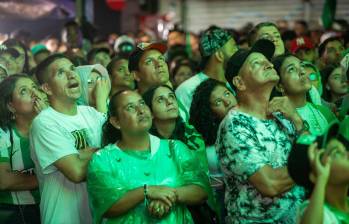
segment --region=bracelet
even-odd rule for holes
[[[148,205],[148,188],[147,184],[144,184],[143,191],[144,189],[144,203],[147,208]]]

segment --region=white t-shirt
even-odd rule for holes
[[[342,212],[337,213],[337,216],[335,212],[331,211],[331,210],[326,203],[323,207],[323,224],[345,224],[349,223],[349,219],[348,221],[349,215],[347,214],[343,214],[341,215]],[[305,211],[309,204],[309,200],[305,200],[299,208],[299,210],[297,214],[297,224],[299,224],[301,223],[301,219],[304,214]]]
[[[209,77],[202,72],[201,72],[185,81],[181,84],[178,87],[175,92],[178,101],[182,104],[184,108],[179,107],[180,116],[184,119],[182,120],[188,121],[189,119],[188,114],[190,113],[190,109],[193,95],[197,87],[198,86],[204,81],[208,79]]]
[[[101,143],[102,126],[105,121],[105,116],[89,106],[78,106],[76,115],[71,116],[60,113],[50,107],[43,111],[34,119],[30,133],[30,140],[31,156],[35,164],[36,172],[38,178],[41,197],[40,207],[42,223],[49,224],[64,224],[92,223],[91,214],[89,208],[87,191],[85,182],[76,184],[67,178],[54,166],[54,162],[65,156],[73,154],[78,154],[80,149],[87,147],[100,147]]]

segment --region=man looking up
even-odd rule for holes
[[[128,66],[129,72],[133,73],[137,84],[137,88],[140,94],[142,94],[152,87],[159,85],[167,84],[171,86],[169,79],[169,72],[165,57],[163,54],[165,53],[167,49],[166,45],[159,43],[140,43],[136,48],[131,54],[129,58],[129,62]]]
[[[41,216],[41,222],[46,224],[61,223],[71,224],[82,223],[91,223],[91,217],[88,201],[85,180],[86,172],[88,163],[92,155],[101,144],[102,125],[105,120],[104,115],[98,112],[94,108],[87,106],[77,106],[76,101],[81,96],[80,83],[80,79],[71,61],[62,55],[57,54],[50,56],[37,66],[37,78],[43,90],[48,96],[50,107],[43,111],[34,119],[30,133],[31,154],[35,165],[39,183],[41,198],[40,206]]]
[[[254,45],[255,42],[260,39],[266,39],[272,41],[275,46],[275,51],[273,57],[280,55],[285,53],[285,48],[284,43],[281,37],[281,35],[277,27],[274,23],[268,22],[263,22],[258,24],[250,31],[249,36],[249,44],[250,46]]]
[[[320,44],[318,48],[319,57],[318,62],[318,68],[321,70],[325,68],[326,66],[331,65],[335,65],[339,64],[341,60],[343,55],[342,54],[345,50],[342,38],[338,35],[339,34],[329,32],[322,35]]]
[[[281,223],[288,224],[295,223],[296,211],[304,192],[299,188],[295,187],[287,172],[286,163],[293,141],[296,136],[296,130],[301,131],[304,124],[287,98],[283,97],[275,98],[269,102],[271,93],[279,78],[270,61],[269,61],[274,54],[275,47],[269,40],[261,39],[256,42],[250,50],[240,50],[231,57],[227,66],[226,78],[236,89],[238,101],[238,106],[234,109],[230,110],[221,123],[218,133],[216,145],[227,188],[225,200],[228,215],[226,219],[228,223]]]

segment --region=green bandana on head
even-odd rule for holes
[[[200,39],[200,50],[202,57],[206,57],[210,56],[214,53],[220,48],[225,45],[226,42],[232,38],[232,36],[225,30],[218,27],[215,27],[204,32],[204,33]]]

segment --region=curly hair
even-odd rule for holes
[[[190,116],[189,123],[193,125],[196,129],[202,136],[207,146],[213,145],[216,141],[218,128],[220,123],[222,119],[221,119],[213,112],[211,108],[209,99],[213,91],[217,86],[221,86],[225,87],[225,84],[216,80],[212,79],[208,79],[201,83],[196,89],[194,93],[190,109]]]

